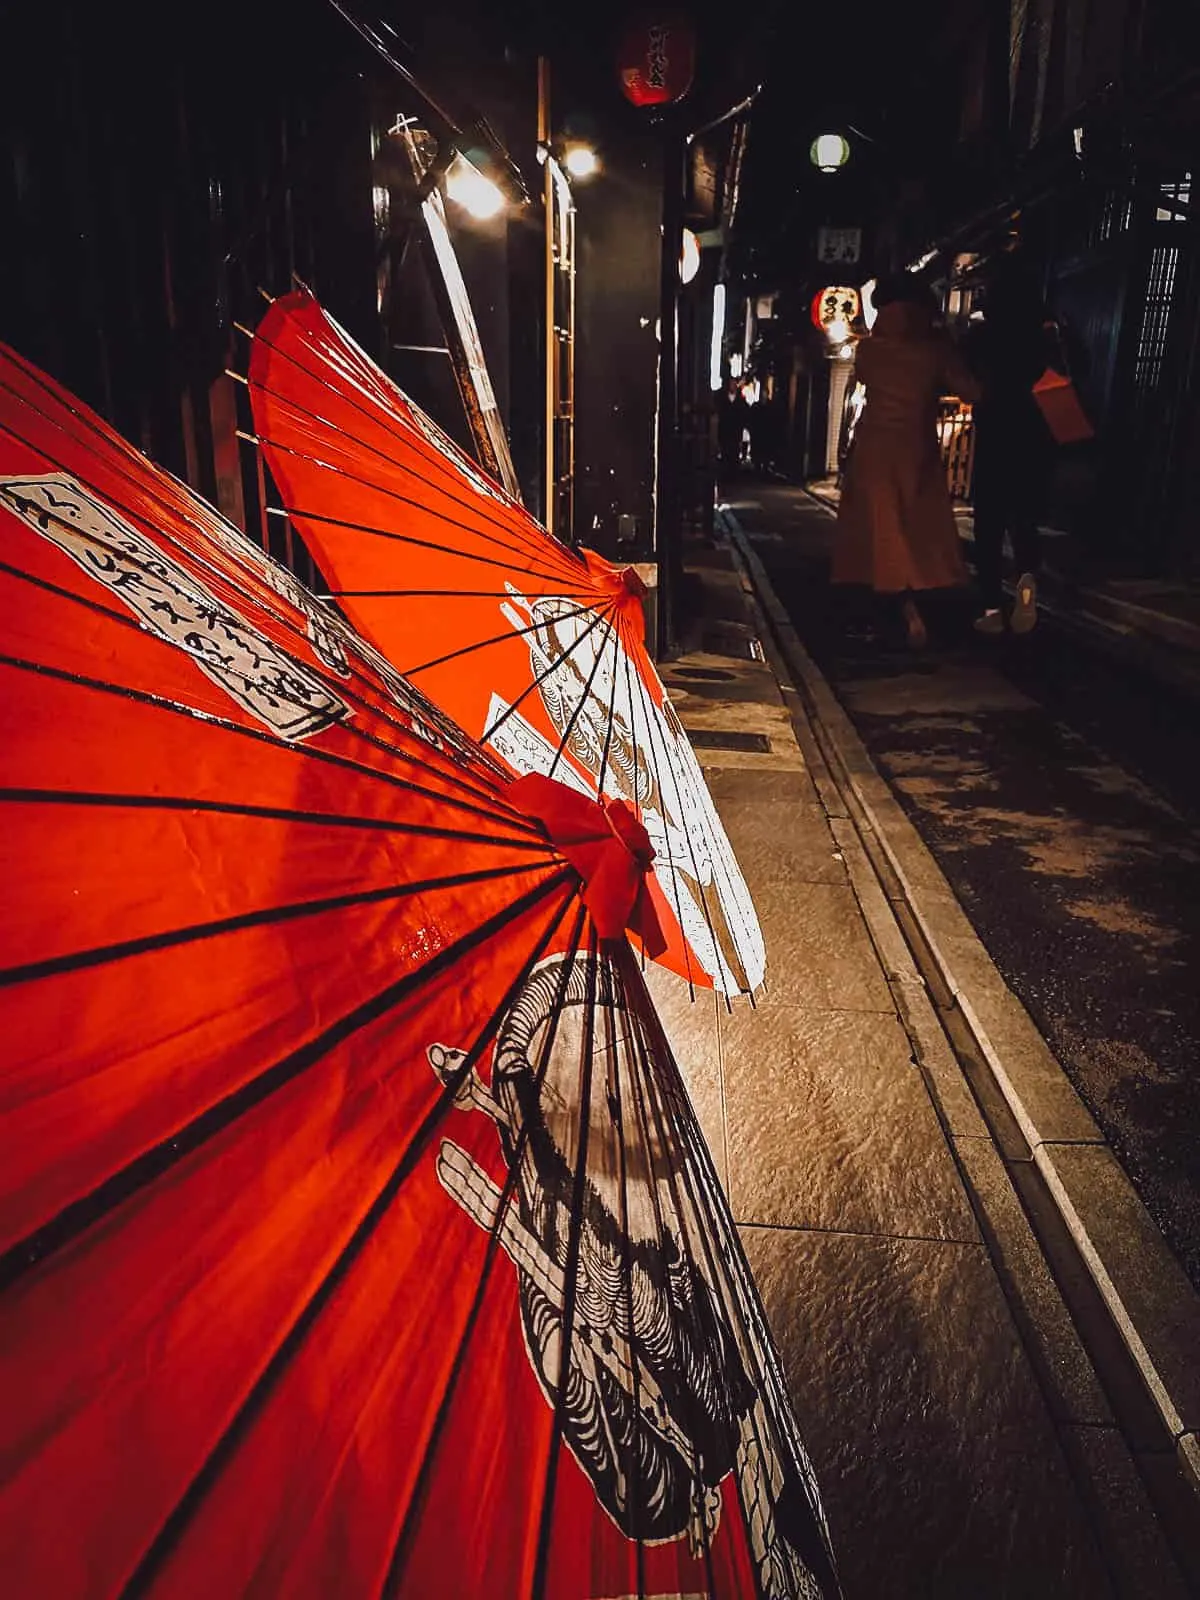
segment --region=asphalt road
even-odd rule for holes
[[[833,519],[800,489],[749,482],[726,489],[727,502],[754,545],[799,633],[846,707],[878,768],[888,779],[949,880],[1002,974],[1029,1011],[1092,1112],[1193,1281],[1200,1289],[1200,707],[1184,693],[1137,673],[1070,627],[1045,618],[1027,637],[984,640],[972,633],[970,597],[949,595],[927,609],[932,646],[918,658],[903,646],[898,620],[826,582]]]

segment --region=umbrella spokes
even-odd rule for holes
[[[519,507],[484,484],[420,412],[305,292],[275,301],[252,341],[249,380],[260,446],[290,517],[303,534],[351,619],[403,673],[415,674],[428,695],[485,744],[513,773],[549,775],[597,798],[619,797],[634,807],[656,848],[654,901],[668,940],[659,959],[689,980],[724,992],[754,991],[762,981],[766,956],[752,904],[688,740],[646,652],[642,612],[645,589],[636,572],[563,547]]]

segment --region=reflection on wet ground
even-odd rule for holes
[[[1200,713],[1169,690],[1130,674],[1050,624],[1019,640],[977,640],[970,631],[970,608],[960,598],[932,609],[934,647],[918,662],[890,644],[886,626],[874,638],[844,625],[845,609],[832,604],[823,573],[833,523],[795,490],[756,486],[760,511],[735,509],[751,538],[759,525],[786,538],[761,544],[759,554],[807,646],[832,682],[881,772],[890,780],[1007,981],[1025,1004],[1093,1112],[1194,1281],[1200,1284],[1200,748]]]

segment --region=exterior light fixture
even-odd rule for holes
[[[595,151],[589,146],[582,144],[573,144],[566,149],[563,158],[563,164],[568,172],[573,178],[582,180],[591,177],[598,171],[599,163]]]
[[[713,315],[710,344],[710,369],[709,374],[710,390],[714,392],[719,391],[723,385],[722,360],[726,307],[726,287],[722,282],[714,285],[713,298]]]
[[[455,156],[446,173],[446,192],[449,198],[478,220],[488,220],[496,216],[503,210],[505,203],[503,191],[460,154]]]
[[[691,229],[683,229],[679,266],[680,281],[684,285],[691,283],[699,271],[701,263],[700,245],[696,235]]]
[[[850,145],[842,135],[834,133],[824,133],[815,139],[810,148],[810,158],[814,166],[824,173],[833,173],[846,164],[850,155]]]

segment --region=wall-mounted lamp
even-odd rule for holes
[[[461,154],[457,154],[446,171],[446,192],[448,197],[477,220],[490,220],[504,210],[505,198],[500,188]]]

